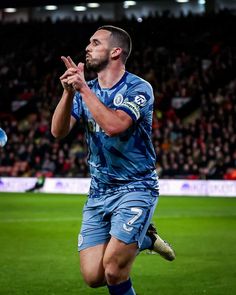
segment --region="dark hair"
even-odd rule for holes
[[[100,27],[99,26],[98,30],[106,30],[110,32],[111,32],[112,44],[113,45],[122,48],[122,53],[121,57],[124,64],[125,64],[131,52],[132,48],[132,41],[130,35],[124,30],[118,27],[117,27],[110,25],[105,25]]]

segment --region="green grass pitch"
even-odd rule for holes
[[[75,295],[89,295],[108,294],[106,288],[91,289],[84,284],[80,274],[78,264],[79,260],[77,252],[77,235],[80,227],[82,207],[86,197],[73,195],[54,195],[35,193],[29,194],[0,193],[0,295],[62,295],[66,294]],[[153,219],[154,223],[158,226],[160,235],[173,245],[177,254],[177,259],[173,262],[164,261],[159,255],[149,255],[143,252],[137,258],[134,264],[131,276],[137,295],[190,295],[195,294],[230,295],[236,294],[236,198],[211,198],[161,197]]]

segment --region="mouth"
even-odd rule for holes
[[[86,60],[92,59],[91,58],[91,56],[87,54],[86,55]]]

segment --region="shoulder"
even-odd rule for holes
[[[126,82],[128,83],[132,83],[132,84],[136,83],[146,85],[151,88],[152,88],[151,84],[149,82],[142,78],[141,77],[129,72],[127,72]]]
[[[127,84],[127,92],[132,93],[137,93],[144,95],[150,99],[151,97],[152,99],[154,95],[153,93],[153,89],[150,83],[144,79],[134,74],[130,73],[128,73],[126,82]]]
[[[153,90],[152,86],[149,82],[142,78],[132,73],[127,72],[126,81],[130,88],[137,87],[141,87],[145,90],[150,91],[152,92]]]

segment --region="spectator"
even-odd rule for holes
[[[176,18],[169,18],[157,16],[148,17],[138,24],[135,19],[122,21],[122,26],[132,28],[134,39],[139,45],[126,68],[146,79],[153,85],[156,99],[153,123],[153,140],[159,163],[157,168],[162,178],[177,178],[222,179],[227,178],[236,166],[236,84],[235,69],[236,52],[233,46],[236,37],[234,24],[236,16],[225,12],[221,12],[212,16],[196,16]],[[75,54],[70,45],[76,40],[76,36],[67,36],[69,42],[64,43],[60,38],[61,30],[73,30],[86,40],[98,25],[96,22],[88,22],[86,32],[77,29],[77,21],[62,20],[55,23],[38,21],[18,24],[0,24],[2,45],[0,49],[0,111],[1,125],[9,136],[8,144],[0,152],[0,170],[2,176],[34,176],[37,171],[44,171],[54,176],[72,176],[88,177],[85,144],[83,140],[83,131],[78,126],[66,140],[67,144],[56,141],[50,135],[50,118],[61,92],[58,78],[61,68],[59,53]],[[178,108],[174,107],[173,102],[176,98],[184,104]],[[210,20],[212,25],[203,29],[202,23]],[[151,25],[159,29],[148,34]],[[84,44],[74,44],[73,48],[84,48]],[[53,40],[57,40],[57,47],[52,45]],[[85,74],[91,79],[93,72]],[[190,28],[194,22],[194,33]],[[19,47],[14,46],[18,41]]]

